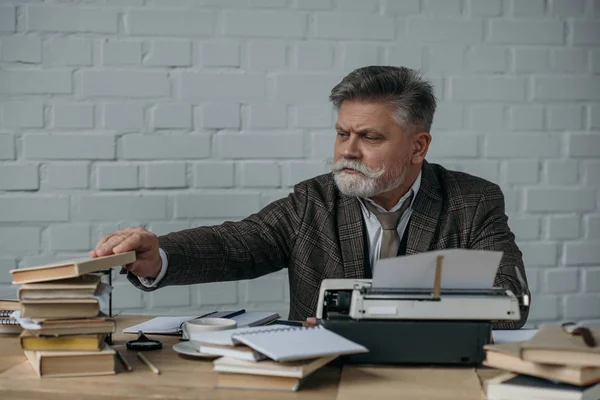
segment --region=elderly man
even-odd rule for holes
[[[432,138],[430,132],[436,106],[434,88],[415,71],[404,67],[372,66],[354,70],[332,89],[330,98],[338,113],[333,161],[330,173],[296,184],[293,193],[239,222],[227,222],[222,225],[189,229],[159,237],[141,228],[129,228],[104,236],[91,253],[93,257],[135,250],[138,256],[137,262],[126,266],[129,280],[140,289],[148,291],[165,286],[255,278],[288,267],[290,293],[290,319],[299,320],[315,315],[321,281],[326,278],[369,278],[381,258],[449,248],[462,248],[503,251],[503,258],[494,283],[518,293],[528,292],[526,282],[517,278],[518,271],[525,276],[521,253],[507,224],[503,195],[498,186],[483,179],[428,163],[425,159]],[[528,317],[524,313],[521,320],[502,327],[521,327]]]

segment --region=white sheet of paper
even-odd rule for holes
[[[441,278],[441,289],[487,289],[493,287],[494,279],[503,253],[498,251],[473,250],[461,249],[447,249],[379,260],[373,274],[373,289],[392,288],[433,289],[437,256],[443,255]]]
[[[493,340],[495,344],[512,343],[530,340],[538,331],[538,329],[520,329],[518,330],[493,330],[492,332]]]

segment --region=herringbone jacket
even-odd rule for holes
[[[321,281],[326,278],[363,278],[365,273],[365,241],[363,237],[363,219],[358,199],[340,193],[330,173],[296,184],[293,194],[270,204],[260,211],[238,222],[227,222],[222,225],[189,229],[159,237],[160,246],[168,255],[168,267],[165,275],[157,287],[255,278],[288,267],[290,302],[290,320],[301,320],[315,315]],[[504,252],[495,284],[518,293],[525,291],[516,276],[515,267],[525,276],[522,255],[507,224],[503,195],[498,186],[483,179],[466,174],[447,170],[438,165],[425,162],[422,171],[422,183],[414,202],[410,225],[408,231],[406,254],[451,248],[498,250]],[[522,327],[527,317],[525,312],[520,321],[498,325],[503,328]],[[150,290],[142,285],[131,275],[130,279],[139,289]]]

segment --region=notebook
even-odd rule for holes
[[[566,384],[524,375],[505,374],[487,381],[486,399],[493,400],[520,400],[524,399],[565,400],[597,400],[600,396],[600,384],[584,386],[578,386]]]
[[[280,376],[284,377],[303,378],[309,375],[318,369],[326,365],[338,356],[333,355],[324,357],[302,360],[287,362],[277,362],[268,360],[256,362],[238,359],[226,356],[216,359],[213,363],[213,371],[218,372],[257,375]]]
[[[22,329],[16,319],[10,317],[12,313],[20,308],[20,303],[16,300],[0,300],[0,334],[16,334],[21,333]]]

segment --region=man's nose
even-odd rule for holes
[[[343,150],[343,154],[344,158],[353,159],[358,159],[362,156],[361,155],[360,149],[358,141],[359,141],[359,138],[355,136],[351,136],[346,142]]]

